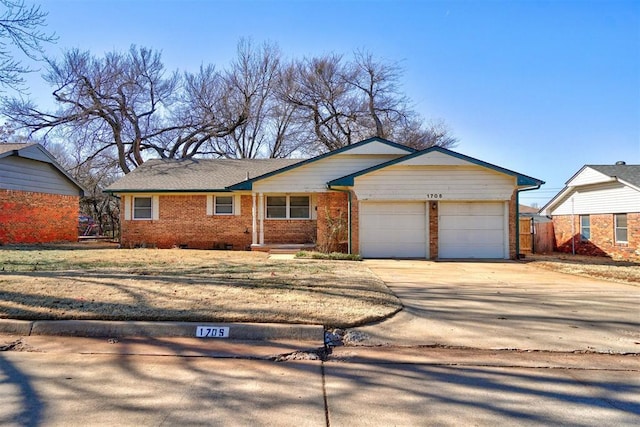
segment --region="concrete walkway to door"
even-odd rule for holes
[[[613,283],[543,270],[527,264],[513,261],[495,262],[439,262],[416,260],[368,260],[364,263],[386,283],[402,301],[404,309],[389,319],[372,325],[351,329],[348,336],[355,345],[440,345],[490,349],[510,349],[564,351],[586,351],[622,353],[640,353],[640,287]]]

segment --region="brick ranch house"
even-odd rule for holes
[[[552,216],[557,250],[563,252],[591,255],[608,256],[615,259],[640,261],[640,165],[627,165],[623,161],[613,165],[585,165],[566,182],[566,186],[540,210],[544,213]]]
[[[38,144],[24,144],[2,143],[0,147],[0,244],[46,243],[78,240],[79,198],[84,195],[84,190],[55,160],[45,148]]]
[[[244,160],[217,159],[201,160],[150,160],[104,190],[121,197],[121,244],[125,247],[141,246],[267,250],[280,246],[331,248],[337,235],[342,250],[368,257],[452,258],[514,258],[517,253],[517,211],[519,190],[540,187],[542,181],[442,148],[434,147],[420,151],[380,138],[372,138],[307,160],[280,159]]]

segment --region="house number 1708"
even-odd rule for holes
[[[428,194],[427,195],[427,199],[441,199],[443,198],[443,194],[441,193],[430,193]]]

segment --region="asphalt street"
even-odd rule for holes
[[[636,355],[583,353],[534,352],[423,347],[337,347],[321,361],[313,342],[236,342],[204,341],[191,338],[142,338],[116,339],[37,336],[0,336],[0,344],[5,350],[0,353],[0,425],[7,426],[161,426],[166,425],[279,426],[484,425],[520,425],[631,426],[640,424],[640,358]]]

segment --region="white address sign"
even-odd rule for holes
[[[229,338],[229,327],[215,326],[196,326],[196,337],[203,338]]]

